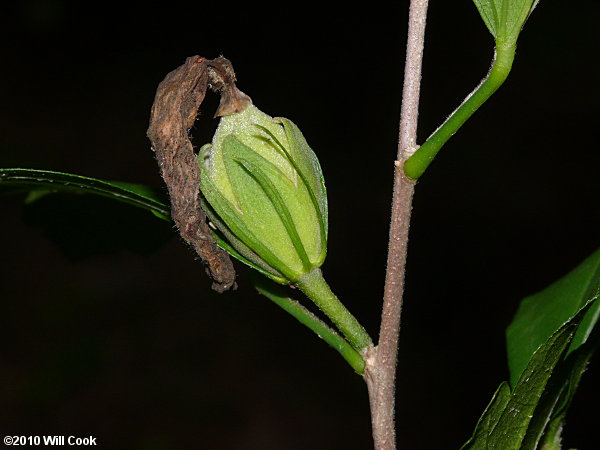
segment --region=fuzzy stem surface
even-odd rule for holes
[[[362,375],[364,373],[365,363],[363,357],[342,337],[296,300],[292,299],[282,287],[272,282],[262,275],[256,274],[252,274],[253,283],[257,291],[272,301],[316,334],[326,342],[342,356],[358,374]]]
[[[323,277],[321,270],[317,268],[304,275],[296,282],[296,286],[317,305],[320,310],[332,321],[354,349],[360,352],[373,345],[371,338],[363,327],[333,293]]]
[[[409,22],[400,123],[398,153],[395,164],[391,219],[381,325],[378,345],[367,350],[365,357],[367,364],[364,377],[368,387],[371,411],[374,444],[376,450],[396,450],[395,418],[395,388],[398,341],[404,284],[404,279],[411,209],[415,182],[405,175],[403,165],[416,149],[416,136],[420,89],[421,72],[428,0],[411,0],[409,12]]]

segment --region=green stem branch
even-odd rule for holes
[[[331,290],[323,277],[320,269],[316,268],[310,272],[302,276],[296,283],[297,287],[312,300],[327,317],[332,321],[345,337],[355,350],[360,352],[373,344],[369,335],[356,319],[339,300]]]
[[[480,84],[448,118],[404,164],[404,172],[409,178],[416,180],[422,175],[442,147],[473,114],[505,81],[511,69],[515,53],[515,44],[502,44],[498,43],[491,69],[486,77]]]
[[[365,367],[365,362],[361,355],[342,337],[333,330],[310,311],[298,302],[287,295],[284,289],[259,274],[253,277],[253,282],[258,292],[268,298],[320,337],[339,353],[350,365],[358,374],[363,375]]]

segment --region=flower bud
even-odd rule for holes
[[[302,276],[323,263],[326,253],[327,225],[327,199],[321,168],[314,152],[310,149],[298,127],[286,119],[269,117],[250,103],[243,111],[222,117],[212,142],[201,148],[198,157],[200,168],[200,189],[203,195],[203,207],[212,223],[216,226],[220,238],[219,245],[240,260],[282,284],[294,283]]]

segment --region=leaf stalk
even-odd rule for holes
[[[404,163],[404,172],[410,179],[417,180],[426,170],[442,147],[479,108],[484,103],[488,100],[505,81],[511,69],[515,54],[516,45],[497,43],[491,68],[487,75],[472,93],[467,96],[463,102],[408,160]]]

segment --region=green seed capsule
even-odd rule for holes
[[[280,283],[289,284],[323,263],[326,253],[327,227],[327,198],[322,174],[319,162],[298,128],[287,119],[270,117],[249,104],[243,111],[222,117],[212,142],[202,147],[198,157],[201,173],[200,189],[203,195],[203,205],[209,217],[221,235],[220,245],[237,258]]]

